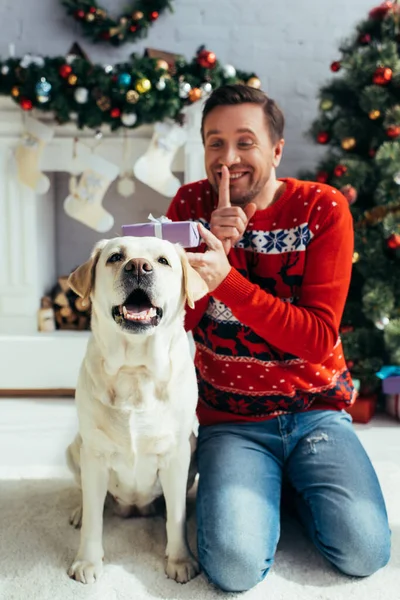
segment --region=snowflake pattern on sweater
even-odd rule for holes
[[[196,347],[195,362],[198,376],[199,394],[198,416],[201,424],[230,421],[267,419],[282,414],[316,408],[344,408],[354,401],[355,393],[345,361],[338,331],[350,280],[353,248],[353,227],[347,200],[336,190],[329,186],[282,178],[285,190],[277,202],[253,216],[242,238],[229,253],[231,272],[213,294],[199,302],[187,316],[188,329],[192,329]],[[181,187],[167,214],[173,220],[193,220],[202,222],[208,229],[212,211],[217,207],[217,197],[208,181],[204,180]]]

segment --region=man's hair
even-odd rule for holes
[[[215,107],[220,106],[239,105],[244,103],[248,103],[260,105],[264,112],[266,122],[272,143],[276,144],[279,140],[283,138],[284,122],[284,116],[281,110],[274,100],[270,98],[261,90],[242,84],[229,84],[215,89],[206,101],[204,105],[202,114],[201,131],[203,142],[204,140],[204,122],[206,117]]]

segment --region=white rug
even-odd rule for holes
[[[4,600],[134,600],[167,599],[204,600],[239,596],[220,592],[208,584],[203,574],[184,586],[166,579],[163,569],[163,555],[165,544],[164,520],[160,518],[123,520],[106,512],[104,532],[104,543],[106,558],[103,578],[92,586],[85,586],[69,579],[66,572],[78,547],[79,533],[69,525],[68,518],[78,499],[78,493],[71,480],[2,480],[0,486],[0,598]],[[392,559],[389,565],[370,578],[359,580],[340,575],[322,558],[303,534],[297,523],[289,519],[284,521],[275,564],[265,581],[254,589],[240,596],[246,600],[400,600],[400,466],[394,462],[381,461],[374,463],[386,497],[393,535]],[[188,527],[190,544],[195,549],[195,520],[192,506]]]

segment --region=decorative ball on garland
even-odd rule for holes
[[[322,99],[320,103],[320,109],[325,112],[331,110],[334,104],[332,100],[328,98],[324,98],[326,99]]]
[[[342,177],[347,171],[348,170],[346,166],[342,164],[340,164],[335,167],[334,172],[335,177]]]
[[[172,10],[171,4],[173,0],[136,0],[132,2],[130,7],[122,15],[112,18],[105,9],[99,7],[96,1],[80,0],[61,0],[68,14],[74,18],[82,27],[84,35],[94,42],[107,42],[117,46],[126,42],[132,42],[146,36],[150,27],[166,9]]]
[[[121,122],[127,127],[132,127],[137,121],[137,115],[134,113],[123,113],[121,116]]]
[[[371,41],[371,35],[368,33],[361,33],[358,39],[359,43],[362,45],[368,45]]]
[[[257,77],[250,77],[252,78],[248,79],[247,84],[249,86],[256,89],[260,89],[261,87],[261,82],[259,78]]]
[[[152,86],[150,80],[146,78],[142,78],[137,81],[135,85],[136,91],[140,94],[144,94],[150,91]]]
[[[198,50],[197,59],[197,63],[202,67],[208,69],[213,69],[216,65],[217,58],[216,57],[215,53],[205,49],[206,48],[202,47]]]
[[[392,125],[388,127],[386,131],[387,135],[392,139],[394,139],[400,136],[400,126],[396,125]]]
[[[379,118],[381,116],[381,112],[379,110],[375,109],[376,110],[371,110],[369,113],[369,117],[371,120],[375,120]]]
[[[387,244],[388,248],[395,250],[400,248],[400,234],[398,234],[392,233],[387,240]]]
[[[377,85],[386,85],[391,81],[393,73],[391,68],[381,66],[376,69],[373,76],[373,83]]]
[[[82,87],[78,87],[75,91],[74,94],[74,98],[77,103],[81,104],[85,104],[88,100],[89,96],[89,92],[87,88]]]
[[[357,198],[357,191],[352,185],[348,184],[347,184],[340,189],[340,191],[347,200],[350,206],[356,202]]]
[[[347,137],[349,138],[345,138],[341,141],[341,145],[344,150],[349,150],[353,149],[356,145],[356,141],[354,137]]]
[[[388,11],[392,10],[393,6],[393,3],[389,1],[385,1],[380,5],[374,8],[369,11],[369,17],[374,20],[382,20],[386,15]]]
[[[195,102],[199,100],[202,96],[202,92],[200,88],[192,88],[189,92],[189,98],[191,102]]]
[[[328,143],[329,139],[329,135],[327,132],[323,131],[317,134],[317,142],[321,144],[325,144]]]
[[[228,78],[235,78],[236,76],[236,71],[235,67],[229,64],[228,64],[223,67],[223,72],[225,77]]]
[[[325,171],[321,171],[317,173],[316,178],[317,182],[322,183],[327,183],[329,179],[329,173]]]
[[[24,97],[20,99],[20,104],[21,108],[25,111],[29,111],[32,110],[33,106],[33,104],[31,100],[27,98]]]
[[[59,73],[62,78],[67,79],[68,77],[72,72],[72,67],[68,64],[63,64],[65,65],[61,65],[59,69]]]
[[[330,68],[332,72],[337,72],[341,69],[341,65],[340,61],[335,61],[331,63]]]

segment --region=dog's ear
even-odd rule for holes
[[[94,286],[95,278],[95,272],[98,260],[102,250],[108,241],[109,240],[100,240],[95,246],[88,261],[85,262],[69,275],[68,284],[73,291],[84,300],[89,299],[90,294]]]
[[[183,275],[183,287],[188,306],[193,309],[195,302],[205,296],[208,292],[208,288],[205,282],[195,269],[193,269],[188,260],[186,253],[181,246],[177,246],[181,259]]]

